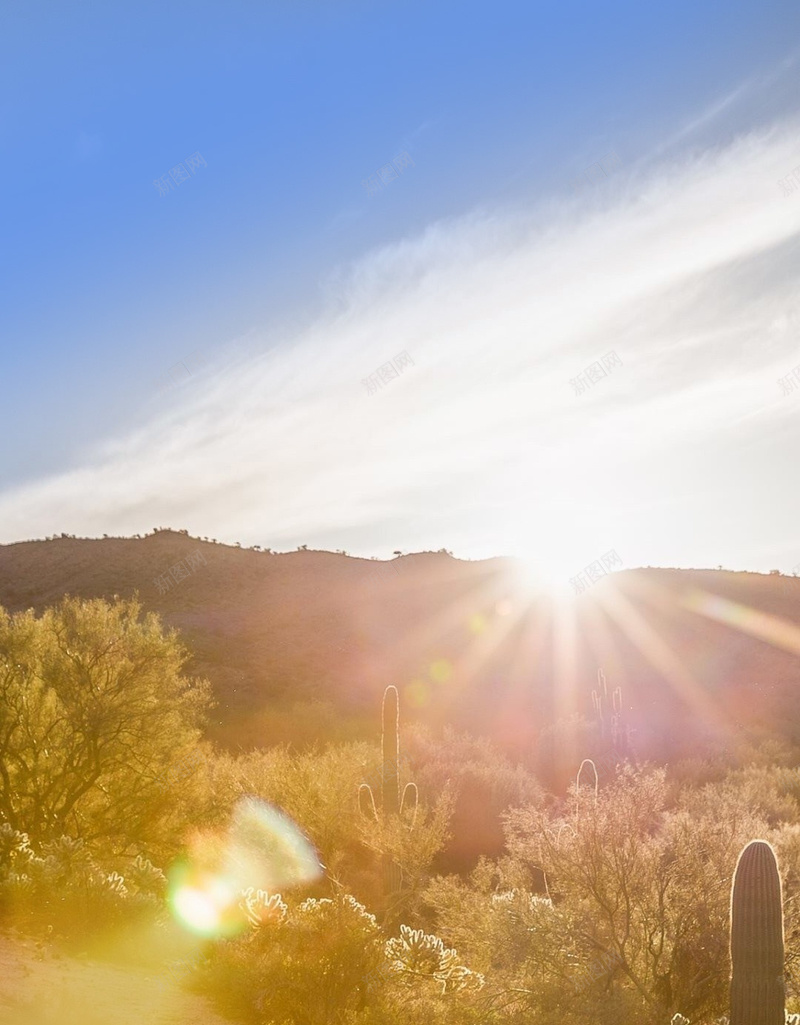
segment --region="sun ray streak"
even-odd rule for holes
[[[687,592],[682,601],[683,607],[720,623],[727,625],[776,647],[796,655],[800,655],[800,628],[785,620],[696,588]]]
[[[712,700],[684,663],[659,635],[653,627],[619,590],[602,592],[598,597],[607,613],[656,670],[664,676],[691,710],[706,723],[712,725],[730,725],[724,709]]]

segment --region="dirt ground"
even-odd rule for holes
[[[0,1025],[232,1025],[229,1021],[216,1014],[202,997],[183,991],[167,970],[120,966],[82,957],[75,958],[59,955],[49,947],[24,938],[0,934]]]

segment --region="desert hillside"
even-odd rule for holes
[[[601,666],[610,691],[620,686],[632,745],[638,757],[668,758],[691,753],[696,743],[729,743],[732,733],[775,731],[799,741],[800,580],[791,577],[707,570],[635,569],[605,577],[581,595],[561,603],[526,587],[513,560],[461,561],[443,552],[404,555],[386,563],[322,551],[275,553],[231,547],[164,529],[144,537],[89,539],[65,537],[0,546],[0,603],[11,612],[30,607],[40,611],[66,594],[84,597],[134,596],[179,631],[191,655],[187,672],[210,679],[218,704],[211,729],[213,738],[230,748],[375,736],[377,702],[387,684],[399,686],[408,718],[491,737],[511,756],[534,764],[554,748],[564,756],[575,739],[552,744],[551,726],[558,720],[596,719],[590,696]]]

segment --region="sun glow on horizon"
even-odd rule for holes
[[[574,594],[570,578],[570,571],[566,564],[556,558],[549,559],[545,556],[537,555],[535,556],[515,556],[515,575],[521,587],[530,592],[532,596],[550,597],[562,601]]]

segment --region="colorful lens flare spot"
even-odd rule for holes
[[[191,843],[188,857],[170,872],[170,904],[175,915],[189,930],[206,937],[234,936],[248,926],[247,916],[240,905],[242,891],[250,887],[274,894],[291,887],[311,884],[322,875],[323,868],[313,847],[294,822],[282,812],[255,798],[245,798],[237,803],[227,837],[197,833]]]
[[[404,696],[411,706],[417,708],[421,708],[427,706],[430,701],[430,694],[428,686],[423,680],[415,679],[404,688]]]
[[[446,682],[452,677],[452,664],[446,659],[439,659],[432,663],[429,669],[430,676],[435,682],[440,683]]]
[[[476,613],[469,618],[468,628],[471,633],[475,635],[480,635],[487,629],[487,621],[484,615]]]
[[[243,913],[239,907],[240,894],[235,880],[219,875],[200,871],[188,864],[182,864],[172,874],[170,889],[170,904],[175,915],[190,931],[205,937],[218,937],[234,935],[244,929],[247,923]]]
[[[238,803],[234,812],[230,841],[230,855],[234,870],[244,870],[243,888],[250,886],[272,892],[282,888],[310,884],[321,877],[323,869],[313,847],[294,822],[282,812],[255,798],[245,798]]]

